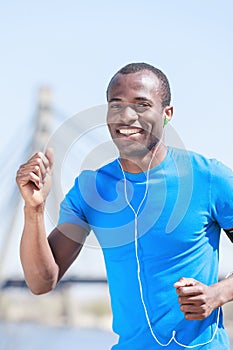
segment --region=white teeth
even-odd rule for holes
[[[119,133],[124,134],[126,135],[139,133],[141,131],[138,129],[119,129]]]

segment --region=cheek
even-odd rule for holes
[[[157,119],[152,122],[148,123],[148,131],[151,135],[153,137],[160,138],[163,132],[163,122],[162,117],[158,117]]]
[[[157,113],[152,113],[154,114],[150,116],[150,120],[152,128],[154,129],[158,129],[158,130],[162,128],[163,126],[163,119],[162,115]]]
[[[112,113],[108,112],[107,113],[106,121],[108,125],[110,125],[114,123],[115,119]]]
[[[107,116],[106,121],[107,127],[111,135],[113,134],[114,130],[115,130],[113,121]]]
[[[118,118],[116,114],[108,112],[107,114],[106,121],[109,131],[110,130],[114,131],[116,126],[118,122]]]
[[[109,113],[107,113],[106,120],[106,122],[109,129],[110,127],[111,121],[111,117]]]

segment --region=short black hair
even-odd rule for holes
[[[154,73],[159,80],[160,82],[160,94],[162,106],[163,108],[170,105],[171,99],[171,92],[169,82],[165,74],[159,69],[149,64],[142,62],[138,63],[132,63],[128,64],[116,72],[109,82],[106,93],[107,97],[107,101],[108,100],[108,96],[109,90],[114,79],[117,75],[118,74],[129,74],[139,72],[144,70],[148,70]]]

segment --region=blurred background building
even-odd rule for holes
[[[35,296],[30,293],[24,280],[19,259],[19,244],[23,226],[23,204],[15,181],[12,181],[18,166],[25,161],[36,151],[43,151],[53,134],[56,116],[52,102],[52,93],[51,89],[43,87],[38,90],[38,98],[33,116],[32,128],[28,129],[27,134],[22,134],[20,129],[16,137],[17,143],[21,139],[17,152],[12,154],[10,149],[6,148],[1,155],[2,168],[1,185],[1,193],[4,193],[3,189],[8,188],[5,198],[1,201],[0,210],[0,217],[4,218],[1,232],[0,255],[0,332],[1,336],[0,349],[19,349],[19,342],[22,342],[22,350],[32,346],[31,341],[26,345],[26,339],[22,338],[22,324],[26,325],[23,334],[35,334],[33,349],[37,349],[42,340],[39,343],[35,341],[41,332],[47,332],[43,326],[52,326],[51,339],[44,339],[45,347],[51,349],[65,344],[63,337],[58,341],[58,334],[65,333],[65,329],[75,327],[74,333],[78,342],[80,334],[76,327],[89,329],[89,333],[84,331],[81,336],[88,339],[82,344],[82,349],[88,349],[94,345],[98,339],[100,349],[109,346],[116,337],[110,333],[111,327],[111,314],[106,277],[100,250],[95,243],[83,248],[80,259],[79,267],[68,272],[66,277],[62,279],[55,291],[43,296]],[[51,218],[57,217],[59,209],[59,202],[62,198],[58,199],[60,190],[55,187],[60,183],[59,175],[55,174],[53,188],[47,209],[46,225],[49,232],[54,225]],[[70,131],[67,135],[63,135],[62,139],[56,140],[58,148],[62,147],[64,137],[69,139]],[[69,130],[77,127],[74,120],[67,124]],[[40,324],[39,328],[33,327],[32,323]],[[59,327],[57,332],[54,327]],[[5,179],[4,174],[8,174]]]

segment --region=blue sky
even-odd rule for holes
[[[116,1],[98,0],[35,1],[23,0],[17,2],[10,1],[1,3],[0,12],[0,36],[1,58],[0,72],[1,120],[0,155],[10,146],[12,154],[22,147],[29,133],[36,107],[37,90],[41,86],[50,86],[53,92],[53,100],[55,111],[65,119],[82,110],[105,103],[105,91],[109,80],[115,71],[127,63],[134,61],[144,61],[156,66],[164,71],[170,80],[175,111],[172,124],[187,148],[200,152],[208,156],[217,158],[233,168],[231,137],[233,128],[232,103],[233,57],[233,29],[232,22],[233,4],[232,0],[147,0],[120,0]],[[16,172],[18,164],[12,167],[12,175]]]
[[[232,46],[233,33],[232,18],[233,2],[229,0],[218,1],[214,0],[199,1],[169,0],[147,0],[143,1],[131,0],[108,1],[103,0],[33,1],[24,0],[19,2],[6,2],[1,4],[0,23],[1,64],[0,69],[1,117],[1,150],[14,134],[14,130],[24,130],[35,110],[37,88],[42,85],[50,86],[53,91],[54,106],[66,118],[86,108],[105,103],[105,89],[112,74],[123,65],[132,61],[146,61],[164,70],[171,82],[175,113],[173,125],[182,137],[186,146],[211,156],[216,156],[233,165],[229,151],[232,122],[231,100],[232,96],[233,61]]]

